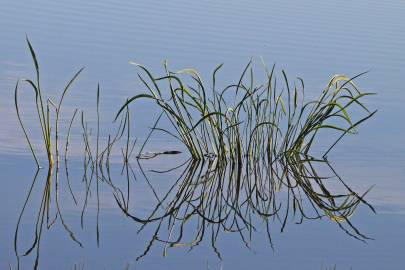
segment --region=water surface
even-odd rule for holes
[[[405,168],[403,119],[405,98],[402,80],[405,73],[405,20],[403,16],[405,5],[402,1],[345,1],[322,3],[315,1],[286,1],[282,3],[271,1],[252,1],[248,3],[227,1],[204,1],[193,3],[186,1],[145,1],[114,3],[110,1],[86,2],[72,1],[61,3],[43,0],[35,3],[30,1],[4,2],[0,11],[0,113],[0,151],[2,179],[0,198],[0,268],[16,264],[13,247],[14,232],[19,213],[35,172],[35,167],[17,120],[13,103],[14,85],[18,78],[34,76],[34,69],[25,41],[27,33],[37,52],[43,76],[42,84],[51,98],[57,97],[66,81],[82,66],[87,67],[65,101],[63,121],[67,122],[76,107],[83,108],[91,125],[95,123],[95,101],[97,82],[101,84],[101,121],[104,135],[108,134],[115,113],[125,99],[143,90],[136,74],[136,69],[128,64],[129,59],[144,64],[157,73],[163,74],[162,61],[167,58],[173,69],[192,67],[198,69],[207,80],[217,64],[224,63],[220,78],[227,82],[236,80],[252,56],[260,66],[260,55],[270,64],[277,63],[278,68],[286,70],[291,79],[298,76],[305,80],[308,97],[316,97],[334,73],[342,73],[352,76],[367,70],[371,71],[357,80],[362,89],[379,94],[366,100],[371,107],[379,110],[376,116],[361,127],[358,135],[348,137],[328,156],[334,166],[351,187],[360,193],[375,185],[366,198],[376,207],[377,216],[365,208],[359,208],[354,219],[363,232],[375,239],[365,244],[349,237],[330,222],[306,222],[301,225],[290,224],[282,234],[276,228],[273,234],[275,246],[272,250],[259,230],[251,250],[247,249],[239,239],[231,234],[224,234],[219,243],[223,252],[223,269],[267,268],[272,267],[284,269],[315,269],[336,264],[338,269],[402,269],[405,204],[403,197]],[[85,230],[80,229],[80,212],[67,194],[63,193],[65,219],[74,227],[86,247],[80,248],[70,240],[59,224],[45,233],[41,250],[41,270],[60,266],[69,270],[74,264],[84,263],[88,269],[119,269],[142,253],[149,236],[148,232],[137,234],[138,226],[128,219],[116,208],[114,200],[108,190],[103,190],[101,218],[101,245],[97,249],[95,235],[95,202],[90,203]],[[157,246],[139,263],[139,269],[187,269],[191,266],[198,269],[219,269],[221,264],[209,243],[204,242],[201,246],[188,253],[184,248],[171,249],[167,257],[162,258],[162,248]],[[134,135],[141,139],[146,136],[150,121],[157,113],[149,106],[144,105],[134,108],[136,112]],[[71,177],[76,193],[81,191],[82,149],[72,147]],[[24,119],[35,138],[36,150],[41,147],[33,108],[29,102],[33,95],[29,94],[24,100]],[[154,197],[140,178],[133,191],[139,210],[150,207]],[[175,143],[155,136],[147,149],[153,151],[169,146],[175,149],[182,147]],[[33,217],[38,208],[33,207],[27,214],[22,239],[31,240]],[[165,168],[188,157],[183,155],[175,160],[160,158],[147,164],[154,168]],[[164,193],[169,178],[155,175],[154,182]],[[72,141],[81,141],[80,124],[73,129]],[[41,171],[38,178],[41,187],[46,176],[46,171]],[[32,266],[32,258],[25,258],[24,267]],[[32,203],[38,205],[38,192]]]

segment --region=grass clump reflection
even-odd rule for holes
[[[215,158],[203,160],[191,160],[181,166],[165,171],[151,171],[155,174],[173,173],[174,170],[179,171],[184,168],[180,175],[162,196],[156,197],[157,202],[146,216],[141,216],[128,209],[128,203],[121,194],[126,193],[114,185],[114,196],[119,207],[126,215],[137,223],[142,225],[139,232],[150,226],[154,227],[153,234],[145,251],[137,260],[146,255],[154,243],[163,243],[165,256],[169,248],[182,246],[192,249],[200,244],[203,240],[211,242],[213,249],[221,259],[221,253],[217,245],[217,241],[221,234],[226,232],[239,235],[241,240],[249,249],[252,245],[252,238],[255,232],[264,224],[269,242],[273,248],[271,233],[278,228],[283,232],[289,219],[299,224],[307,220],[315,220],[325,218],[329,218],[333,221],[347,234],[359,240],[364,241],[369,238],[360,232],[349,219],[359,205],[364,204],[374,211],[374,209],[364,198],[368,191],[362,194],[357,194],[344,182],[326,160],[318,160],[310,157],[294,156],[286,156],[269,166],[267,161],[260,162],[245,158],[240,165],[230,161],[224,163]],[[334,179],[341,184],[339,193],[334,191],[329,185]],[[319,175],[318,169],[328,170],[328,176]],[[144,174],[148,182],[152,182],[153,176]]]

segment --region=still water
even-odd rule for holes
[[[405,199],[405,149],[403,121],[405,96],[403,82],[405,71],[405,3],[401,1],[341,1],[337,2],[297,1],[235,1],[137,1],[116,3],[111,1],[86,2],[76,1],[2,1],[0,10],[0,168],[1,172],[0,213],[0,269],[17,266],[14,250],[14,235],[18,218],[31,184],[35,177],[36,169],[15,113],[13,89],[18,78],[33,77],[34,69],[25,40],[26,33],[32,42],[40,62],[43,87],[50,98],[57,99],[64,85],[81,66],[86,68],[66,98],[62,118],[63,133],[75,108],[83,109],[91,127],[95,127],[97,82],[101,87],[100,104],[101,134],[105,141],[111,130],[114,115],[125,100],[143,90],[134,67],[128,64],[130,60],[144,64],[158,74],[163,74],[162,61],[167,59],[172,69],[196,68],[206,80],[218,64],[224,63],[219,79],[228,82],[236,80],[251,57],[260,65],[260,56],[269,64],[276,63],[279,70],[285,69],[291,80],[298,76],[304,79],[308,97],[317,97],[334,73],[353,75],[370,70],[356,81],[361,89],[378,94],[367,99],[367,104],[379,112],[359,128],[359,134],[347,137],[328,155],[332,165],[354,190],[361,194],[374,185],[365,198],[376,208],[377,215],[362,205],[351,219],[362,232],[373,239],[364,243],[348,236],[328,219],[309,221],[297,225],[292,218],[281,234],[279,224],[271,230],[273,250],[268,242],[265,227],[258,225],[249,250],[237,234],[222,231],[216,243],[222,258],[221,262],[211,244],[211,234],[190,252],[187,247],[169,248],[167,256],[163,257],[164,243],[154,244],[147,255],[135,263],[136,258],[143,253],[153,235],[156,224],[137,233],[141,226],[125,216],[118,207],[109,187],[100,186],[99,243],[97,247],[97,201],[93,195],[87,205],[83,228],[80,223],[83,202],[86,196],[83,186],[83,154],[80,121],[72,129],[69,170],[69,176],[78,206],[74,203],[63,175],[59,198],[66,223],[72,228],[83,247],[71,240],[59,220],[42,234],[39,269],[70,269],[76,265],[84,265],[86,269],[124,269],[129,262],[131,269],[244,269],[318,269],[335,266],[340,269],[404,269],[403,256],[405,249]],[[149,170],[167,170],[185,162],[190,157],[185,153],[177,156],[163,157],[141,162],[151,182],[146,181],[139,166],[133,166],[137,180],[131,181],[131,209],[146,216],[156,204],[156,198],[164,195],[185,168],[158,175]],[[28,249],[35,236],[35,225],[47,172],[44,168],[36,175],[37,182],[20,226],[19,243],[20,253]],[[143,141],[157,112],[151,106],[140,104],[135,108],[133,137]],[[21,89],[27,93],[22,100],[24,121],[34,138],[34,148],[42,151],[35,110],[30,102],[34,95],[26,88]],[[148,151],[185,150],[175,141],[154,135],[147,147]],[[122,185],[126,185],[125,174],[121,175],[120,158],[118,154],[113,159],[115,174]],[[35,252],[21,259],[21,269],[32,269],[35,259]],[[191,241],[195,233],[196,221],[192,220],[184,235]],[[45,156],[42,152],[41,163],[46,164]]]

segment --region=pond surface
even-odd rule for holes
[[[0,207],[0,268],[17,267],[17,258],[14,251],[14,237],[19,216],[32,182],[36,183],[19,227],[18,250],[21,255],[29,248],[35,237],[35,226],[48,173],[46,167],[36,174],[36,166],[17,119],[14,104],[14,87],[18,78],[34,78],[35,71],[25,39],[27,33],[36,51],[41,68],[42,85],[47,96],[56,100],[67,82],[80,67],[86,67],[66,98],[61,119],[61,134],[66,137],[66,130],[75,108],[80,108],[70,139],[69,177],[77,205],[70,194],[62,160],[60,174],[61,182],[59,198],[64,221],[68,224],[84,248],[71,239],[59,218],[49,230],[44,227],[39,254],[39,269],[68,269],[82,265],[87,269],[124,269],[128,263],[131,269],[244,269],[321,269],[335,266],[342,269],[403,269],[405,226],[405,144],[403,123],[405,95],[403,80],[405,72],[405,3],[401,1],[345,1],[322,3],[314,1],[252,1],[248,3],[231,1],[205,1],[195,2],[176,0],[172,1],[94,2],[66,1],[62,3],[51,1],[6,1],[0,7],[0,166],[1,174]],[[348,235],[329,219],[307,220],[301,224],[294,224],[299,220],[290,217],[282,233],[279,221],[271,228],[272,248],[268,241],[265,224],[257,217],[250,247],[246,247],[239,234],[220,230],[216,246],[223,261],[211,244],[211,231],[207,232],[203,241],[189,252],[187,247],[171,247],[164,258],[165,243],[154,243],[146,256],[135,262],[153,238],[156,223],[139,232],[141,225],[125,215],[114,198],[111,186],[100,185],[98,201],[93,188],[81,225],[81,216],[87,190],[83,187],[83,138],[79,117],[82,109],[94,136],[96,125],[96,89],[100,82],[100,108],[101,142],[105,144],[110,133],[114,133],[113,117],[127,98],[140,93],[144,90],[134,67],[127,63],[131,60],[143,64],[158,74],[164,74],[162,63],[167,58],[171,69],[196,68],[207,81],[218,64],[225,63],[217,79],[226,83],[236,82],[251,57],[260,68],[260,56],[270,65],[275,62],[279,71],[285,69],[290,79],[304,78],[307,99],[317,97],[334,74],[353,76],[365,71],[370,71],[355,81],[363,91],[378,93],[365,99],[368,107],[379,110],[376,115],[361,125],[357,135],[345,137],[328,156],[332,166],[353,190],[361,194],[373,187],[365,197],[375,208],[376,214],[362,204],[350,219],[363,234],[374,239],[361,242]],[[147,151],[180,150],[180,155],[165,155],[133,164],[135,178],[130,181],[130,212],[146,216],[186,168],[182,167],[161,175],[150,170],[165,171],[180,165],[190,159],[186,149],[171,137],[154,135],[146,147]],[[47,163],[34,106],[32,90],[25,86],[20,91],[24,122],[31,135],[42,165]],[[147,104],[138,103],[130,109],[134,111],[132,140],[144,141],[159,112]],[[121,188],[127,187],[125,170],[121,176],[122,160],[119,151],[111,157],[113,173]],[[189,241],[194,239],[199,220],[191,218],[183,236]],[[33,269],[37,250],[20,259],[20,269]],[[51,217],[55,217],[55,205],[52,205]],[[324,168],[319,169],[324,175],[329,172]],[[97,239],[97,226],[99,230],[99,246]]]

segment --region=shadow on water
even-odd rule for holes
[[[350,188],[331,165],[326,157],[330,150],[347,134],[355,133],[357,126],[374,115],[359,100],[368,94],[359,91],[351,78],[338,74],[332,78],[317,100],[304,102],[304,82],[300,79],[301,90],[295,85],[291,89],[286,74],[282,72],[284,85],[281,91],[277,90],[274,68],[270,71],[266,69],[266,83],[256,86],[253,69],[249,61],[238,82],[220,90],[215,86],[216,74],[223,65],[217,67],[212,76],[212,87],[206,86],[198,73],[192,69],[170,72],[165,62],[165,76],[155,78],[145,67],[138,65],[150,81],[138,76],[150,93],[129,97],[116,115],[116,129],[103,146],[100,139],[100,86],[97,87],[96,106],[97,118],[95,132],[86,119],[84,111],[80,111],[83,145],[83,173],[82,180],[85,195],[82,202],[78,201],[71,189],[68,162],[68,155],[70,131],[77,114],[76,109],[70,121],[64,148],[64,170],[70,195],[76,205],[81,205],[81,227],[83,228],[90,198],[94,193],[96,200],[96,239],[99,246],[101,233],[99,223],[101,194],[99,189],[108,187],[114,197],[117,209],[140,226],[139,233],[152,226],[153,231],[148,244],[136,260],[146,256],[154,244],[162,244],[165,256],[169,248],[180,247],[195,248],[204,241],[209,242],[220,260],[221,251],[217,244],[219,237],[226,232],[238,236],[247,248],[251,248],[253,237],[261,224],[265,224],[269,246],[274,249],[272,235],[278,227],[282,233],[291,219],[298,224],[308,220],[327,218],[346,234],[361,241],[370,239],[360,231],[350,219],[360,204],[375,210],[364,198],[370,189],[361,195]],[[43,232],[59,222],[71,239],[81,247],[82,245],[64,219],[60,205],[59,192],[61,166],[59,149],[58,122],[62,100],[70,85],[81,71],[76,74],[66,87],[58,106],[48,101],[45,115],[39,84],[39,68],[32,45],[28,42],[37,72],[37,83],[28,82],[37,92],[36,104],[49,161],[48,171],[42,193],[34,230],[34,239],[29,247],[21,250],[19,244],[22,219],[27,208],[34,209],[30,204],[33,189],[37,184],[38,170],[34,177],[16,226],[14,246],[19,269],[21,257],[35,253],[34,270],[39,268],[40,246]],[[177,139],[188,149],[190,158],[186,162],[162,171],[144,169],[143,161],[165,155],[181,154],[176,150],[167,150],[160,152],[147,152],[143,151],[153,132],[158,131]],[[152,100],[160,113],[138,153],[134,155],[137,140],[132,140],[130,103],[142,98]],[[131,206],[132,183],[137,179],[136,170],[140,171],[142,178],[147,184],[157,201],[146,215],[137,213]],[[313,156],[310,150],[321,129],[340,133],[320,159]],[[180,173],[162,195],[152,184],[152,177],[168,174],[169,179],[174,171]],[[348,113],[353,108],[368,114],[354,122]],[[115,182],[113,173],[118,165],[125,180],[125,185]],[[56,107],[55,128],[52,134],[49,107]],[[19,118],[22,127],[35,160],[39,164],[24,126]],[[111,163],[111,157],[119,150],[121,158],[121,163]],[[173,129],[158,127],[161,119],[166,119]],[[164,96],[162,81],[170,96]],[[16,89],[16,108],[18,114],[17,95],[18,83]],[[54,135],[56,139],[52,145],[50,138]],[[181,79],[181,75],[190,76],[185,80]],[[211,87],[212,95],[206,92]],[[232,105],[227,99],[234,100]]]

